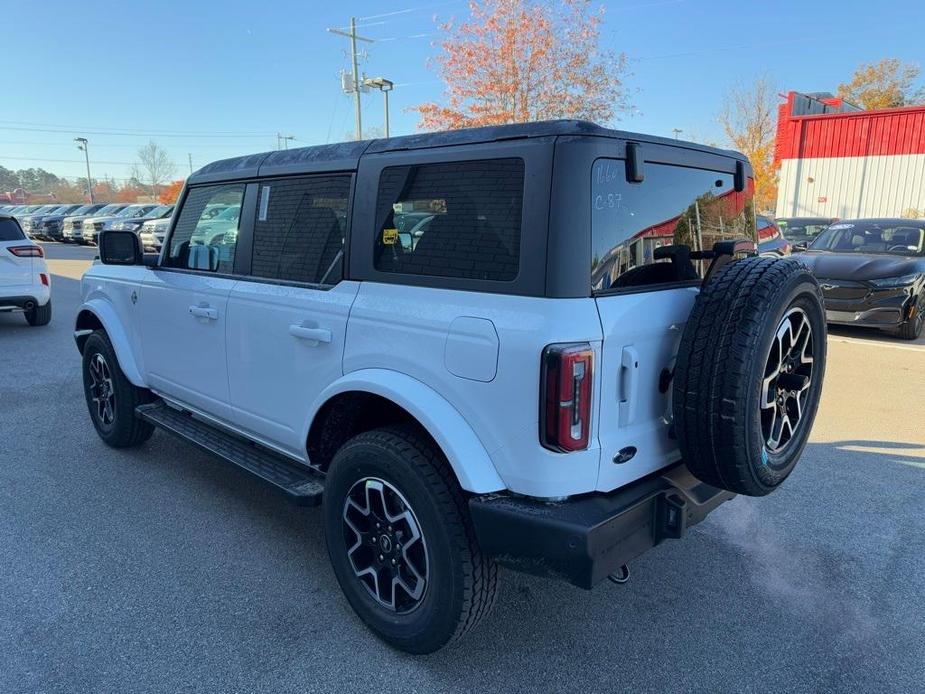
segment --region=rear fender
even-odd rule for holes
[[[354,391],[368,392],[390,400],[408,412],[424,427],[437,443],[448,460],[461,487],[467,491],[479,494],[502,490],[506,488],[485,448],[473,430],[458,411],[438,393],[422,382],[402,373],[385,369],[363,369],[346,374],[327,388],[314,402],[303,434],[306,439],[312,422],[323,405],[331,398],[343,392]]]

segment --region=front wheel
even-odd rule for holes
[[[431,653],[460,637],[487,615],[493,604],[497,581],[497,566],[482,555],[476,543],[466,501],[444,457],[426,437],[410,429],[390,428],[368,431],[353,438],[337,452],[327,475],[324,497],[325,536],[335,575],[353,609],[374,633],[393,647],[414,654]]]
[[[897,336],[906,340],[916,340],[922,335],[925,324],[925,299],[921,299],[915,309],[914,315],[901,325],[897,332]]]
[[[136,446],[149,439],[153,432],[153,426],[135,417],[135,408],[152,400],[150,391],[135,386],[126,378],[119,365],[113,348],[105,332],[97,330],[88,337],[83,349],[83,378],[85,397],[91,418],[99,436],[108,445],[117,448]]]

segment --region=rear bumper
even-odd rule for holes
[[[50,293],[46,287],[42,287],[46,291],[35,291],[28,293],[13,295],[8,295],[0,293],[0,312],[16,311],[21,310],[28,310],[37,305],[41,306],[46,304],[50,297]]]
[[[532,574],[559,578],[579,587],[589,589],[630,561],[666,539],[683,537],[687,529],[702,520],[715,508],[736,495],[705,484],[694,478],[682,463],[609,494],[594,494],[558,502],[551,502],[500,494],[477,497],[470,500],[470,511],[481,550],[506,567]]]

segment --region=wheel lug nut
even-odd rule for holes
[[[379,555],[379,560],[382,561],[384,560],[384,556],[383,555]]]

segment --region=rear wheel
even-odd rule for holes
[[[390,428],[362,433],[345,444],[336,454],[327,475],[324,497],[325,531],[328,550],[337,580],[356,613],[376,635],[394,647],[410,653],[431,653],[463,635],[488,613],[493,604],[497,580],[497,566],[481,555],[475,539],[465,499],[445,459],[427,438],[410,429]]]
[[[91,418],[99,436],[107,444],[116,448],[136,446],[149,439],[153,432],[154,426],[135,417],[135,408],[139,405],[151,402],[153,397],[150,391],[133,385],[125,376],[119,365],[114,351],[106,333],[97,330],[88,337],[83,349],[83,377],[85,396]]]
[[[52,308],[51,299],[43,306],[35,305],[32,309],[25,311],[24,316],[29,325],[34,327],[47,325],[50,321],[52,316]]]
[[[681,339],[673,387],[673,415],[682,456],[694,475],[709,484],[746,495],[758,496],[770,493],[792,472],[808,439],[819,402],[824,373],[826,350],[826,323],[819,285],[806,267],[794,260],[759,257],[732,262],[715,274],[699,294]]]

